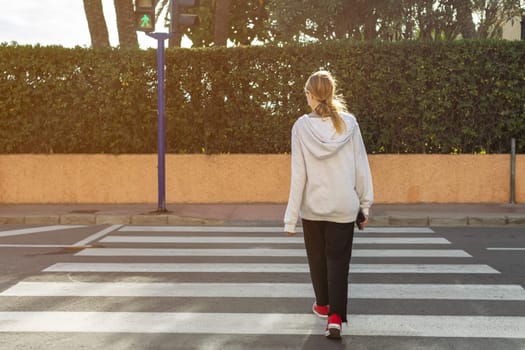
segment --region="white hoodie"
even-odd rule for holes
[[[316,221],[329,221],[341,223],[355,222],[360,207],[365,215],[369,215],[369,209],[373,202],[373,186],[366,151],[357,121],[353,115],[346,113],[340,113],[347,128],[338,135],[330,118],[321,118],[315,114],[304,115],[297,120],[292,129],[292,150],[291,157],[292,161],[290,193],[284,220],[285,226],[285,232],[295,232],[297,222],[300,215],[304,219]]]

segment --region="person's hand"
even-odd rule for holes
[[[294,232],[287,232],[285,233],[289,236],[294,236],[297,234]]]
[[[366,227],[369,222],[369,217],[367,216],[365,216],[365,220],[361,223],[363,229],[366,228]]]

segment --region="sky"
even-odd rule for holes
[[[32,45],[39,44],[44,46],[53,45],[60,45],[66,47],[73,47],[77,46],[86,47],[91,46],[91,41],[82,0],[0,0],[0,43],[7,43],[16,42],[22,45]],[[118,46],[118,37],[113,0],[102,0],[111,46]],[[138,31],[139,46],[142,48],[157,47],[157,41]],[[157,31],[166,32],[161,23],[157,27]]]

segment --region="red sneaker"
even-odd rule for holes
[[[328,305],[324,306],[320,306],[316,304],[318,303],[314,303],[312,307],[312,309],[313,313],[322,318],[327,318],[329,313],[330,309]]]
[[[328,321],[327,326],[325,331],[325,335],[327,338],[336,339],[341,339],[342,324],[342,320],[340,316],[337,314],[332,314],[328,319]]]

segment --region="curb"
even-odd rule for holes
[[[193,225],[198,226],[202,225],[215,226],[225,225],[238,226],[283,226],[282,221],[272,220],[245,220],[226,220],[179,216],[167,214],[141,214],[137,215],[107,214],[66,214],[62,215],[41,215],[11,216],[0,216],[0,224],[54,225],[62,224],[67,225],[119,224],[124,225],[175,225],[186,226]],[[457,226],[462,227],[470,226],[474,227],[491,226],[525,227],[525,214],[523,215],[484,215],[464,216],[460,215],[450,216],[377,216],[371,217],[369,226],[374,227],[390,226],[397,227],[450,227]]]
[[[118,215],[102,214],[98,215],[92,214],[65,214],[63,215],[37,215],[15,216],[0,216],[0,224],[53,225],[88,225],[103,224],[114,225],[116,224],[127,225],[221,225],[227,223],[223,220],[188,217],[182,217],[174,215]]]

